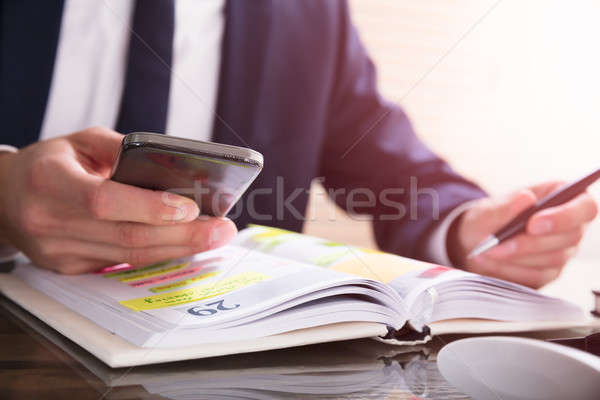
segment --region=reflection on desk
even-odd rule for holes
[[[76,398],[132,399],[136,398],[201,399],[280,399],[284,398],[369,399],[464,399],[468,398],[448,384],[440,374],[436,366],[434,345],[414,347],[394,347],[384,345],[372,340],[361,340],[315,345],[288,349],[125,369],[111,369],[74,343],[61,335],[6,298],[0,298],[0,320],[6,321],[2,331],[3,340],[0,346],[10,346],[6,332],[20,331],[21,339],[27,335],[28,346],[22,346],[21,353],[2,357],[3,370],[0,375],[0,385],[8,389],[5,393],[14,398],[42,398],[46,396],[56,398],[59,391],[74,394],[69,387],[78,388]],[[44,358],[60,362],[48,365],[40,361],[39,365],[28,363],[21,365],[19,383],[15,379],[14,369],[20,360],[36,358],[36,353],[45,354]],[[66,364],[74,371],[66,378],[41,384],[47,374],[64,374]],[[90,390],[86,391],[81,387],[83,381]],[[30,381],[29,385],[22,385],[24,379]],[[55,395],[49,396],[56,389]]]

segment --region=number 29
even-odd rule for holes
[[[215,302],[205,304],[199,307],[195,307],[188,309],[188,313],[193,315],[202,317],[205,316],[210,316],[215,314],[221,311],[227,311],[232,310],[238,308],[241,304],[236,304],[230,307],[224,306],[224,300],[220,300]],[[208,308],[201,308],[206,307]]]

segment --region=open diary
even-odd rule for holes
[[[411,344],[428,341],[432,334],[463,332],[512,331],[568,327],[588,324],[588,317],[577,306],[516,284],[447,267],[430,264],[389,254],[269,227],[252,226],[240,232],[230,245],[190,257],[137,268],[126,265],[115,266],[93,274],[67,276],[40,269],[23,260],[7,277],[0,278],[0,290],[27,309],[110,365],[123,366],[253,351],[369,336],[394,344]],[[94,334],[81,334],[92,329]]]

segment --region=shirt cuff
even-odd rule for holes
[[[18,148],[17,148],[13,146],[0,144],[0,152],[10,152],[14,153],[18,152]]]
[[[19,255],[20,251],[10,246],[0,245],[0,263],[11,261],[15,259]],[[9,152],[14,153],[18,152],[18,148],[13,146],[0,144],[0,153],[5,152]]]
[[[14,260],[20,253],[20,251],[10,246],[2,245],[0,245],[0,263],[2,263]]]
[[[449,257],[447,246],[447,234],[453,222],[464,212],[473,206],[473,204],[480,199],[478,199],[466,202],[453,209],[435,228],[427,240],[425,250],[428,257],[432,262],[441,265],[455,267]]]

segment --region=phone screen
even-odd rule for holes
[[[166,191],[186,196],[195,200],[199,206],[201,215],[225,216],[239,199],[261,170],[261,166],[252,163],[201,155],[197,155],[147,146],[126,148],[122,151],[112,178],[115,181],[153,190]]]

